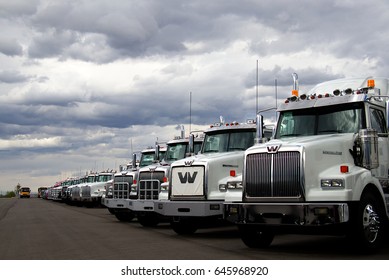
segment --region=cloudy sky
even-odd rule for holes
[[[301,93],[317,83],[336,78],[373,75],[388,76],[389,2],[385,0],[330,0],[326,1],[296,0],[242,0],[238,1],[218,0],[96,0],[92,1],[84,0],[0,0],[0,191],[11,190],[19,183],[34,188],[51,185],[67,176],[83,174],[88,170],[113,169],[130,159],[131,150],[140,150],[159,141],[168,140],[179,134],[177,127],[203,128],[216,121],[221,114],[228,121],[242,121],[255,115],[256,105],[257,60],[258,64],[258,109],[276,106],[275,91],[279,102],[289,95],[292,88],[292,72],[298,73]],[[275,113],[268,113],[267,122],[274,122]]]

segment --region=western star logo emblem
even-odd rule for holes
[[[267,149],[268,153],[277,153],[281,145],[274,145],[270,146],[271,145],[267,146]]]
[[[191,166],[193,164],[194,160],[189,160],[184,162],[185,164],[185,166]]]
[[[183,175],[183,172],[178,172],[178,176],[180,180],[181,183],[183,184],[190,183],[194,183],[195,180],[198,172],[197,171],[195,172],[191,175],[190,172],[185,172]]]

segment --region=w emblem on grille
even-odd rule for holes
[[[191,175],[189,172],[185,172],[184,176],[182,172],[180,172],[178,174],[179,178],[181,183],[183,184],[190,183],[194,183],[196,177],[198,172],[197,171],[195,172]]]
[[[271,146],[267,146],[267,149],[268,153],[277,153],[281,145],[275,145]]]

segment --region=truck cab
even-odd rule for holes
[[[155,148],[148,148],[141,151],[141,156],[138,164],[137,165],[136,154],[135,152],[133,155],[132,163],[128,165],[119,172],[115,173],[113,177],[112,188],[112,198],[107,197],[104,199],[104,203],[110,213],[114,214],[116,218],[120,221],[130,221],[134,218],[134,214],[127,208],[128,200],[131,198],[136,198],[137,195],[136,184],[138,177],[138,172],[140,168],[153,164],[158,157],[163,157],[166,151],[164,148],[160,149],[158,156],[156,156],[156,152]]]
[[[166,153],[163,159],[159,162],[139,169],[139,173],[137,185],[137,192],[136,197],[131,198],[128,203],[128,209],[137,216],[139,223],[144,226],[154,226],[164,219],[161,215],[155,212],[155,204],[159,201],[168,199],[168,180],[171,163],[197,153],[201,148],[203,142],[202,133],[196,135],[196,138],[193,133],[190,138],[185,138],[185,132],[182,131],[181,135],[166,143]]]
[[[103,195],[105,192],[105,188],[106,182],[112,179],[114,173],[111,169],[111,171],[106,170],[108,171],[99,172],[94,178],[94,182],[89,182],[86,184],[82,185],[80,190],[81,192],[81,200],[82,204],[88,207],[96,206],[100,206],[101,204],[101,199]]]
[[[235,122],[227,123],[221,117],[221,121],[210,126],[204,133],[204,142],[200,153],[194,156],[176,161],[171,164],[169,179],[169,195],[168,200],[157,202],[155,208],[155,212],[170,218],[172,229],[178,234],[190,234],[195,232],[203,222],[210,220],[220,220],[223,215],[223,203],[227,192],[226,185],[228,178],[238,175],[243,168],[243,156],[246,149],[254,144],[257,129],[255,120],[249,120],[245,123],[239,123]]]
[[[271,141],[253,146],[245,152],[242,181],[243,193],[241,201],[226,203],[225,217],[233,217],[240,231],[242,240],[247,246],[257,248],[270,246],[276,233],[311,233],[345,235],[358,247],[366,251],[377,249],[382,243],[388,220],[389,182],[389,167],[388,163],[389,149],[387,123],[388,109],[388,78],[368,78],[344,79],[326,82],[316,86],[306,94],[289,96],[278,108],[279,115],[275,137]]]

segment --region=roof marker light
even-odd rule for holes
[[[291,101],[296,101],[297,100],[297,96],[295,95],[291,97],[288,99]]]
[[[304,94],[300,96],[301,101],[302,100],[306,100],[307,99],[307,95],[305,94]]]
[[[341,93],[339,89],[337,89],[333,91],[333,93],[335,96],[339,96],[340,94]]]
[[[347,94],[351,94],[353,92],[351,88],[349,88],[344,91],[346,95]]]
[[[374,88],[375,86],[375,80],[373,79],[371,79],[367,81],[367,86],[371,88]]]

